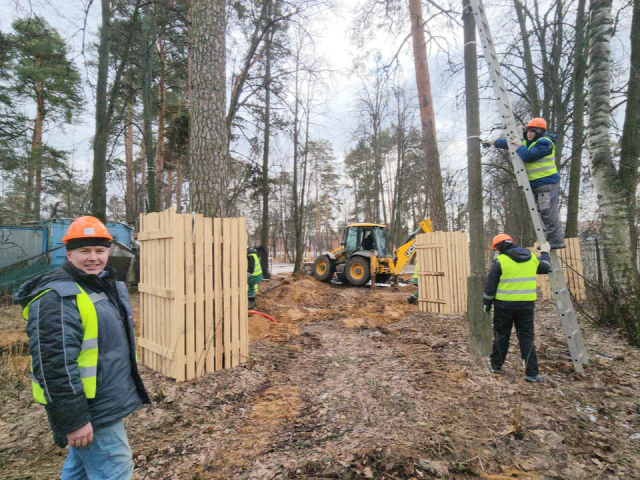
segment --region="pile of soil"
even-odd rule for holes
[[[537,343],[543,383],[525,384],[514,337],[503,375],[491,375],[486,359],[479,359],[468,352],[468,330],[464,316],[420,313],[405,300],[416,288],[350,288],[327,284],[305,277],[277,282],[259,294],[256,309],[277,318],[277,325],[255,315],[250,318],[250,361],[235,369],[206,375],[198,381],[179,384],[143,368],[143,377],[155,404],[131,415],[126,422],[136,465],[134,479],[410,478],[569,479],[640,478],[640,356],[637,349],[627,346],[617,331],[583,324],[583,334],[592,360],[583,375],[574,373],[557,315],[551,303],[539,303],[536,317]],[[52,446],[43,409],[29,399],[27,371],[23,386],[0,392],[3,403],[0,418],[0,478],[54,478],[64,459],[64,451]]]

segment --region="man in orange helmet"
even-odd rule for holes
[[[150,401],[137,368],[133,315],[125,283],[115,281],[115,271],[107,265],[112,237],[104,224],[94,217],[80,217],[70,224],[63,241],[66,246],[66,261],[61,267],[26,282],[14,294],[15,301],[21,303],[27,324],[32,362],[32,390],[35,400],[45,406],[55,442],[60,447],[70,447],[62,471],[62,479],[130,479],[135,466],[122,419]]]
[[[507,355],[512,328],[515,324],[522,359],[525,365],[525,380],[531,382],[543,381],[543,377],[539,374],[537,358],[534,342],[534,308],[536,297],[536,274],[548,274],[551,270],[549,253],[550,247],[546,242],[541,248],[541,255],[539,259],[527,249],[517,246],[508,234],[498,234],[492,241],[491,248],[500,253],[492,263],[485,283],[483,299],[485,312],[489,314],[493,305],[495,308],[493,319],[494,337],[491,358],[491,369],[493,373],[499,374]]]
[[[527,124],[522,140],[514,136],[508,140],[500,139],[486,141],[483,145],[491,145],[501,149],[508,149],[508,143],[514,145],[519,156],[524,164],[533,194],[546,230],[546,238],[552,249],[560,249],[565,247],[563,228],[559,218],[559,188],[560,176],[556,167],[555,158],[555,148],[557,141],[557,135],[546,133],[547,123],[543,118],[534,118]]]

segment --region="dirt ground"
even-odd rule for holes
[[[464,316],[420,313],[405,301],[415,288],[351,288],[323,284],[307,277],[261,283],[257,309],[278,319],[277,325],[261,317],[250,317],[250,362],[236,369],[208,375],[198,381],[178,384],[143,368],[143,377],[154,402],[125,421],[136,463],[134,479],[445,478],[524,479],[573,479],[640,478],[640,351],[627,346],[616,330],[582,324],[591,362],[583,376],[573,372],[559,321],[551,304],[539,304],[536,319],[538,356],[546,381],[540,384],[525,384],[514,341],[503,375],[491,375],[486,361],[468,353],[468,331]],[[66,452],[52,445],[44,410],[30,399],[23,330],[18,307],[0,307],[0,409],[0,479],[57,478]]]

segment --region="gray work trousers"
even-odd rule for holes
[[[551,248],[562,247],[564,244],[564,231],[559,216],[559,182],[554,184],[544,185],[532,191],[543,223],[546,230],[546,238]]]

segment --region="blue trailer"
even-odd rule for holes
[[[4,260],[0,266],[0,292],[10,290],[29,278],[48,271],[63,264],[66,254],[62,240],[69,226],[75,219],[61,218],[56,218],[43,221],[31,222],[18,226],[0,226],[0,234],[5,238],[10,238],[12,242],[0,242],[0,258]],[[107,222],[106,225],[115,240],[129,249],[132,245],[134,229],[125,224],[117,222]]]

